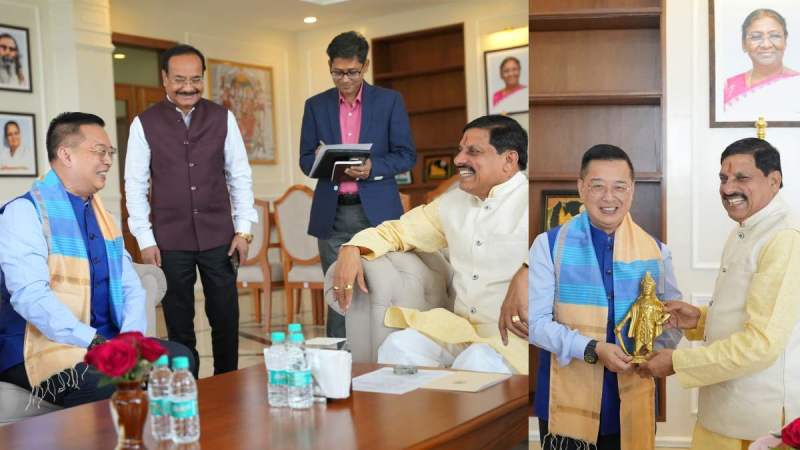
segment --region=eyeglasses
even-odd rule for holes
[[[107,154],[112,159],[118,152],[117,148],[101,145],[96,145],[95,147],[86,149],[97,155],[103,160]]]
[[[756,33],[751,33],[747,35],[747,40],[755,44],[760,45],[764,43],[765,37],[763,33],[758,32]],[[779,45],[783,43],[785,38],[784,34],[778,33],[769,33],[766,38],[774,45]]]
[[[362,74],[362,69],[356,70],[352,69],[347,71],[333,70],[330,72],[333,79],[335,80],[339,80],[345,77],[345,76],[352,80],[360,78]]]
[[[610,192],[612,196],[618,198],[622,198],[626,196],[631,190],[631,186],[625,183],[618,183],[611,186],[607,186],[601,183],[593,183],[588,186],[589,193],[595,197],[601,197],[605,195]]]
[[[7,51],[15,52],[19,49],[17,47],[0,44],[0,50]]]
[[[179,85],[181,86],[187,84],[187,83],[194,86],[201,85],[203,82],[203,77],[196,77],[188,78],[180,77],[176,77],[168,80],[175,85]]]

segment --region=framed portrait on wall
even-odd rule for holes
[[[547,231],[565,223],[580,213],[583,205],[577,191],[543,191],[542,194],[543,199],[542,203],[543,213],[543,230]]]
[[[453,160],[452,156],[447,155],[443,156],[425,157],[425,175],[426,181],[448,179],[453,173]]]
[[[26,28],[3,24],[0,24],[0,90],[5,90],[25,92],[32,92],[30,47],[29,42],[29,30]]]
[[[0,111],[0,128],[3,132],[2,145],[0,145],[0,177],[36,177],[38,173],[38,163],[36,143],[35,115],[26,113],[4,112]]]
[[[484,52],[487,114],[503,114],[507,115],[529,111],[528,70],[528,45]]]
[[[208,59],[208,78],[210,99],[233,112],[236,119],[246,147],[250,164],[277,164],[276,145],[275,140],[273,74],[271,67]]]
[[[800,2],[792,0],[709,0],[710,110],[710,127],[751,127],[759,117],[764,117],[770,126],[783,127],[800,126],[800,40],[787,34],[787,30],[800,25]]]

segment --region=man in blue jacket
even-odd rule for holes
[[[350,168],[345,172],[355,181],[344,181],[335,187],[328,178],[319,178],[315,190],[308,233],[317,237],[323,272],[337,259],[339,247],[359,231],[399,217],[403,212],[394,175],[410,170],[417,160],[404,101],[398,92],[364,83],[363,76],[369,66],[367,40],[356,31],[341,33],[333,39],[327,49],[330,71],[335,87],[312,97],[306,101],[302,125],[300,148],[300,168],[309,176],[319,146],[323,144],[340,144],[373,143],[370,156],[362,165]],[[345,337],[345,318],[329,307],[326,331],[329,337]]]

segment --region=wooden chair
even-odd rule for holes
[[[271,240],[271,227],[269,202],[264,200],[256,199],[254,205],[258,215],[258,223],[253,225],[252,232],[254,236],[248,250],[247,258],[241,262],[237,277],[237,288],[250,289],[255,319],[259,324],[262,320],[261,299],[262,292],[267,294],[265,303],[266,311],[266,322],[268,329],[271,322],[272,291],[283,282],[282,271],[279,264],[271,264],[268,257]]]
[[[436,198],[448,191],[452,189],[458,188],[458,185],[460,177],[459,175],[454,175],[454,176],[440,183],[435,189],[431,191],[426,194],[426,203],[430,203]]]
[[[411,203],[411,199],[410,195],[401,192],[399,194],[403,208],[403,213],[407,212],[411,209],[410,205]]]
[[[293,185],[281,197],[274,202],[274,213],[280,244],[284,284],[286,295],[286,303],[287,323],[294,322],[295,306],[295,292],[299,303],[301,297],[302,289],[310,289],[312,296],[312,312],[314,323],[318,325],[324,324],[324,315],[325,311],[322,294],[324,279],[316,238],[307,235],[313,191],[305,185]]]

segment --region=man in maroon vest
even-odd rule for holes
[[[236,370],[238,359],[238,328],[239,316],[235,260],[247,256],[251,225],[259,220],[253,205],[252,178],[245,147],[233,113],[201,97],[206,60],[200,51],[188,45],[179,45],[163,52],[161,63],[166,98],[136,117],[131,125],[125,167],[125,187],[130,228],[141,249],[143,262],[160,266],[166,275],[168,288],[162,304],[170,340],[179,342],[190,348],[199,363],[194,328],[194,286],[199,268],[205,299],[205,311],[210,323],[215,374]],[[150,180],[151,196],[148,203],[148,182]]]

